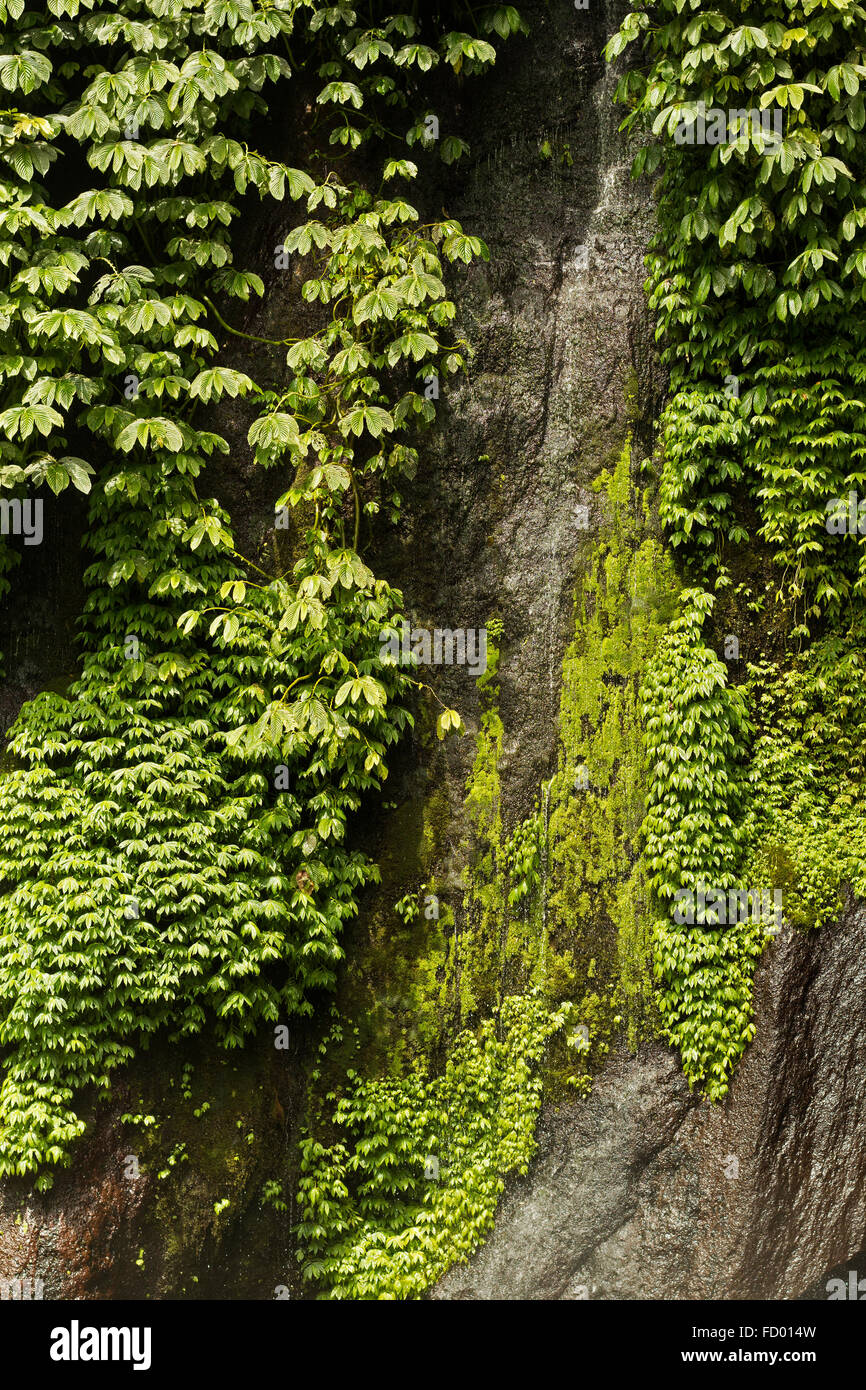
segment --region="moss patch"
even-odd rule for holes
[[[506,825],[500,769],[505,731],[499,705],[499,625],[488,625],[488,669],[478,682],[481,712],[476,752],[464,798],[463,888],[458,901],[443,903],[435,870],[444,861],[443,831],[453,823],[441,785],[405,808],[393,826],[404,849],[384,855],[382,887],[368,926],[370,951],[355,963],[355,1009],[334,1022],[313,1075],[302,1187],[307,1274],[327,1297],[416,1297],[456,1260],[465,1259],[490,1227],[505,1172],[524,1168],[534,1149],[534,1117],[545,1081],[553,1094],[582,1093],[621,1028],[632,1045],[655,1027],[651,980],[651,913],[637,845],[644,807],[646,769],[637,710],[641,675],[675,608],[677,583],[646,498],[634,486],[629,448],[599,480],[602,520],[590,567],[576,586],[574,630],[563,668],[557,772],[540,788],[532,813],[514,826]],[[441,1170],[435,1191],[423,1183],[424,1155],[455,1122],[458,1134],[476,1136]],[[519,1153],[494,1139],[516,1103],[523,1107]],[[392,904],[398,878],[406,879],[410,848],[412,866],[423,879]],[[386,979],[394,986],[394,997],[373,997]]]

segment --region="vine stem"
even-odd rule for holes
[[[300,339],[274,340],[249,334],[235,328],[226,322],[219,312],[211,299],[205,295],[201,295],[202,301],[207,304],[219,322],[226,330],[234,335],[247,340],[275,346],[291,346],[303,340]]]
[[[355,517],[353,547],[354,553],[358,553],[360,526],[361,516],[360,497],[354,473],[355,472],[350,470],[354,499]]]

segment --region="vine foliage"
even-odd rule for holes
[[[846,748],[859,725],[866,556],[862,537],[827,526],[835,500],[861,494],[866,476],[866,133],[866,12],[856,0],[771,0],[757,12],[741,0],[711,8],[696,0],[663,0],[634,7],[607,48],[611,60],[631,47],[632,64],[622,74],[617,96],[630,108],[623,125],[642,135],[633,173],[658,173],[658,230],[648,257],[647,290],[671,384],[660,439],[660,511],[667,533],[697,587],[683,595],[683,613],[658,652],[644,687],[647,747],[656,773],[643,832],[660,914],[655,937],[655,964],[668,1036],[681,1050],[686,1074],[716,1099],[724,1095],[732,1067],[753,1034],[750,975],[763,944],[755,924],[678,926],[670,909],[679,889],[783,888],[786,920],[800,925],[823,923],[839,912],[844,884],[862,885],[862,774],[857,757],[841,761],[819,726],[835,729]],[[712,607],[730,590],[746,545],[753,565],[774,567],[776,596],[795,615],[788,636],[802,645],[821,635],[806,656],[777,663],[762,655],[738,690],[711,648]]]
[[[845,599],[864,593],[866,558],[862,538],[828,535],[826,503],[866,483],[866,342],[863,309],[866,290],[866,13],[857,0],[802,0],[764,4],[759,15],[741,0],[714,9],[694,0],[663,0],[659,6],[635,8],[607,49],[612,58],[634,41],[646,57],[621,78],[619,97],[632,108],[626,121],[661,139],[638,151],[635,173],[659,171],[659,229],[649,259],[648,289],[671,378],[670,398],[663,417],[662,515],[673,542],[707,575],[723,571],[731,548],[754,536],[771,545],[790,595],[802,605],[804,624],[824,613],[839,614]],[[701,113],[724,112],[727,139],[699,144]],[[748,117],[750,111],[779,120],[781,136]]]
[[[159,1027],[181,1037],[214,1022],[227,1045],[285,1012],[310,1010],[309,991],[333,984],[342,928],[376,867],[346,846],[350,818],[387,776],[387,751],[408,724],[413,673],[379,660],[379,632],[402,619],[401,597],[376,577],[361,553],[377,511],[399,520],[402,481],[418,468],[417,431],[435,415],[423,382],[465,366],[444,273],[487,252],[449,218],[427,224],[406,196],[423,157],[460,158],[464,145],[453,132],[429,148],[425,82],[442,65],[457,83],[495,61],[493,42],[521,28],[512,6],[483,5],[469,34],[451,24],[449,4],[393,14],[384,6],[289,0],[126,0],[104,11],[92,0],[49,0],[43,9],[4,0],[0,84],[10,105],[0,113],[0,329],[0,487],[12,494],[89,494],[81,674],[66,695],[45,693],[23,707],[9,742],[16,763],[0,784],[0,1173],[26,1174],[68,1158],[70,1142],[85,1128],[76,1098],[85,1085],[108,1086],[112,1071]],[[290,224],[282,251],[299,270],[311,325],[286,348],[286,372],[261,381],[231,364],[239,314],[265,291],[266,267],[239,264],[237,228],[261,203],[284,208]],[[255,464],[277,470],[276,503],[295,517],[294,567],[272,576],[236,554],[229,515],[209,493],[204,471],[230,452],[225,425],[243,408]],[[269,118],[294,89],[311,98],[313,151],[297,168],[266,152]],[[349,154],[364,183],[340,172]],[[446,710],[440,733],[457,722]]]
[[[542,1091],[540,1069],[547,1039],[564,1024],[566,1009],[554,1014],[535,996],[505,998],[498,1020],[487,1020],[477,1033],[466,1030],[456,1039],[443,1074],[431,1077],[423,1066],[402,1079],[365,1079],[348,1069],[344,1094],[329,1093],[330,1106],[314,1116],[314,1130],[303,1140],[300,1193],[304,1217],[298,1229],[305,1276],[325,1299],[416,1299],[456,1261],[465,1260],[489,1232],[507,1173],[525,1173],[536,1147],[534,1129]],[[328,1047],[342,1041],[343,1029],[339,1022],[320,1048],[320,1067],[326,1063]]]

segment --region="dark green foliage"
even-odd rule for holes
[[[237,1044],[256,1024],[308,1009],[306,992],[333,983],[342,925],[354,912],[357,890],[376,870],[344,845],[347,817],[381,780],[386,750],[408,717],[397,701],[408,683],[405,673],[378,663],[378,633],[394,612],[393,596],[358,560],[336,551],[302,563],[294,577],[257,590],[236,579],[231,564],[207,538],[185,558],[172,539],[172,503],[182,517],[190,506],[183,487],[153,464],[143,491],[152,539],[146,553],[155,569],[178,564],[199,605],[228,588],[237,599],[211,635],[197,641],[178,632],[172,607],[145,594],[118,613],[98,588],[87,612],[91,651],[68,698],[45,693],[23,711],[10,745],[23,766],[0,782],[0,886],[4,892],[0,960],[3,1041],[10,1047],[0,1105],[4,1127],[0,1163],[21,1172],[45,1157],[56,1159],[81,1126],[70,1109],[73,1089],[93,1080],[104,1085],[112,1068],[132,1054],[137,1037],[168,1025],[177,1036],[200,1029],[209,1010],[228,1044]],[[313,631],[278,625],[308,585],[321,593],[319,623]],[[108,551],[92,579],[113,565],[111,518],[93,540]],[[341,693],[357,680],[365,687],[361,702]],[[279,762],[288,787],[274,776]]]
[[[305,1275],[327,1299],[402,1299],[419,1297],[456,1260],[465,1259],[490,1231],[506,1173],[525,1173],[535,1149],[534,1128],[542,1090],[540,1067],[548,1038],[563,1024],[566,1010],[553,1015],[537,997],[511,996],[504,1001],[499,1018],[483,1023],[477,1036],[467,1029],[456,1038],[443,1075],[431,1077],[423,1066],[404,1078],[367,1080],[348,1069],[344,1095],[331,1094],[314,1118],[314,1132],[303,1140],[300,1192],[304,1218],[299,1228]],[[329,1044],[341,1041],[343,1028],[338,1023],[319,1051],[324,1062]]]
[[[658,233],[648,263],[650,296],[671,377],[671,395],[663,420],[662,514],[674,545],[685,547],[695,562],[724,565],[725,545],[743,541],[754,527],[774,546],[790,594],[803,601],[806,618],[838,607],[848,595],[866,588],[866,549],[856,538],[827,536],[825,503],[866,483],[866,141],[866,9],[850,0],[827,7],[810,2],[765,4],[758,13],[740,0],[719,10],[692,0],[664,0],[661,5],[630,15],[608,49],[612,56],[640,34],[650,64],[625,76],[619,93],[634,109],[628,123],[641,121],[664,141],[639,152],[635,172],[661,167]],[[769,141],[754,123],[736,138],[717,144],[676,144],[677,123],[697,115],[700,101],[710,110],[780,112],[783,138]]]
[[[863,633],[861,629],[824,639],[786,671],[765,662],[749,669],[748,693],[756,723],[749,806],[749,838],[755,846],[756,873],[779,885],[785,896],[785,917],[797,928],[828,926],[839,916],[848,887],[861,899],[866,898],[866,798],[863,793],[866,752],[866,685],[864,681]]]
[[[511,6],[484,6],[473,35],[450,29],[447,14],[372,16],[367,27],[349,7],[302,0],[149,0],[97,14],[89,0],[49,0],[44,14],[7,0],[0,82],[12,105],[0,115],[0,254],[10,273],[0,295],[0,489],[91,492],[82,675],[67,697],[46,694],[23,708],[11,740],[18,767],[0,786],[0,1035],[5,1072],[0,1098],[0,1172],[31,1173],[45,1160],[62,1161],[82,1125],[74,1110],[75,1091],[107,1078],[158,1027],[183,1036],[213,1017],[230,1045],[259,1023],[309,1006],[308,990],[333,983],[342,924],[356,911],[357,892],[377,871],[344,844],[349,817],[387,775],[386,752],[408,721],[409,673],[379,660],[379,637],[402,603],[360,558],[364,517],[383,509],[399,518],[401,481],[419,466],[414,430],[434,416],[421,382],[462,369],[465,356],[448,331],[456,311],[442,280],[446,262],[467,263],[486,249],[451,220],[422,227],[416,209],[383,189],[418,173],[390,119],[424,130],[424,73],[442,61],[460,76],[495,60],[489,39],[520,27]],[[290,382],[255,381],[221,355],[231,302],[264,293],[262,277],[237,263],[235,230],[252,197],[302,205],[308,220],[289,233],[282,253],[302,265],[305,299],[321,311],[316,332],[287,340]],[[213,406],[242,395],[259,406],[248,439],[259,465],[280,468],[277,505],[298,508],[300,558],[291,576],[265,575],[234,552],[228,516],[196,490],[205,462],[230,448],[213,424]],[[327,147],[361,148],[384,169],[378,193],[344,182],[325,153],[299,169],[261,155],[249,143],[253,119],[266,115],[297,67],[320,78],[316,136]],[[463,143],[442,141],[438,153],[452,160]],[[446,710],[440,731],[460,725]]]
[[[661,426],[660,513],[684,566],[718,594],[729,587],[733,547],[762,542],[778,567],[780,595],[797,615],[790,636],[802,641],[829,619],[833,636],[787,672],[767,660],[752,670],[744,693],[729,688],[726,668],[704,644],[700,627],[715,595],[695,592],[660,652],[644,688],[648,748],[656,773],[644,831],[656,895],[666,914],[678,889],[776,888],[783,893],[785,919],[796,924],[823,922],[839,912],[845,882],[862,884],[862,769],[856,755],[839,768],[829,731],[848,749],[860,714],[855,686],[862,669],[859,621],[866,584],[866,550],[860,535],[832,535],[827,523],[833,500],[863,493],[866,476],[866,12],[857,1],[769,3],[758,12],[740,0],[716,10],[693,0],[666,0],[630,14],[607,49],[612,58],[634,41],[641,49],[618,94],[632,109],[624,124],[644,131],[634,173],[659,171],[659,229],[648,258],[648,290],[671,383]],[[660,1003],[670,1039],[681,1047],[685,1071],[717,1098],[725,1093],[729,1071],[751,1036],[750,975],[763,938],[755,922],[717,926],[678,924],[665,915],[656,930],[656,970],[663,984]]]
[[[702,642],[702,625],[712,606],[711,596],[691,590],[682,596],[684,614],[672,624],[645,676],[642,697],[651,780],[643,832],[646,860],[656,898],[669,913],[678,889],[697,892],[701,884],[723,892],[743,885],[737,873],[743,859],[747,783],[741,754],[750,725],[742,693],[728,686],[726,667]],[[761,925],[751,921],[712,927],[701,922],[679,925],[667,915],[657,922],[655,933],[655,972],[661,982],[660,1009],[668,1037],[680,1050],[688,1079],[704,1083],[711,1099],[724,1095],[730,1070],[755,1032],[751,1020],[751,974],[765,940]]]

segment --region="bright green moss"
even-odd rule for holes
[[[574,636],[564,663],[557,774],[541,788],[532,814],[510,829],[505,824],[500,764],[505,730],[499,708],[499,627],[491,623],[487,673],[480,679],[481,715],[476,752],[465,795],[468,861],[462,904],[431,923],[422,918],[423,892],[402,899],[399,921],[425,943],[421,951],[405,957],[404,992],[424,1021],[408,1047],[403,1038],[389,1047],[387,1060],[363,1040],[370,1021],[349,1030],[340,1022],[324,1045],[310,1100],[311,1133],[304,1146],[301,1197],[305,1210],[301,1235],[308,1276],[326,1298],[415,1298],[456,1261],[466,1258],[490,1229],[505,1174],[524,1170],[534,1149],[534,1122],[545,1082],[582,1094],[624,1021],[632,1044],[652,1022],[648,889],[636,855],[647,778],[637,706],[640,677],[674,607],[676,582],[630,474],[629,449],[600,481],[602,523],[590,568],[577,587]],[[424,1179],[425,1162],[432,1155],[442,1163],[439,1180]],[[590,772],[587,787],[576,786],[581,766]]]
[[[575,984],[598,970],[628,1023],[628,1038],[633,1045],[651,1014],[650,914],[647,881],[638,848],[647,778],[639,704],[639,682],[673,612],[677,585],[671,562],[649,525],[641,496],[631,480],[630,450],[626,447],[612,472],[597,482],[602,496],[602,527],[589,570],[579,584],[575,603],[575,635],[565,657],[561,706],[559,766],[551,787],[550,842],[551,875],[549,916],[552,952],[560,951],[575,974]]]

